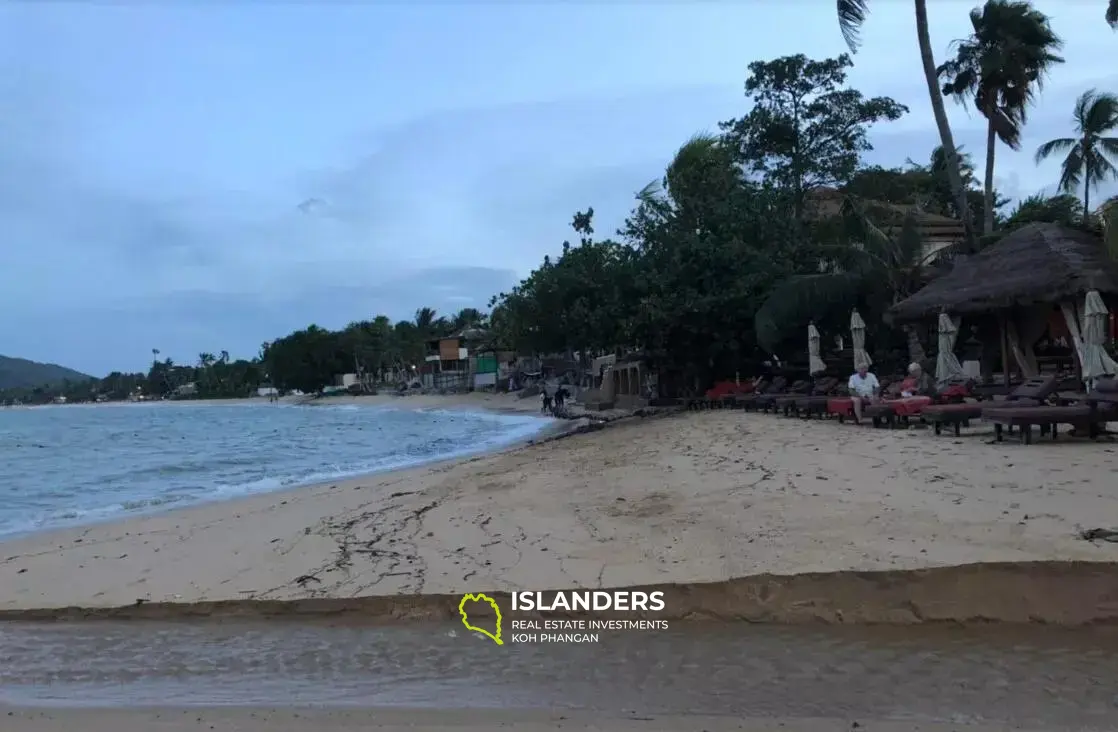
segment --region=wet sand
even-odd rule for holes
[[[329,711],[310,709],[294,710],[267,708],[233,709],[187,708],[165,708],[137,710],[15,710],[6,720],[4,729],[13,732],[120,732],[195,732],[209,729],[242,732],[305,732],[310,729],[326,732],[490,732],[496,729],[514,729],[520,732],[658,732],[844,732],[853,728],[865,732],[1062,732],[1077,728],[982,724],[887,722],[834,719],[761,719],[658,716],[633,718],[611,718],[598,714],[560,714],[475,710],[431,711],[391,710]]]
[[[40,609],[91,608],[155,605],[144,612],[165,616],[230,612],[300,613],[341,607],[368,614],[432,616],[449,596],[468,591],[679,585],[685,615],[780,620],[909,622],[927,619],[1032,620],[1075,623],[1118,618],[1115,578],[1118,544],[1080,541],[1077,528],[1118,526],[1118,493],[1111,486],[1118,459],[1114,445],[1072,440],[1034,445],[992,444],[977,429],[960,438],[717,410],[627,422],[608,429],[473,459],[32,537],[0,544],[0,610],[9,613]],[[969,567],[940,574],[903,574],[908,570],[1007,562],[1032,562],[1018,567]],[[790,575],[842,572],[826,578],[786,579]]]
[[[780,722],[790,729],[849,730],[852,722],[896,725],[871,729],[956,729],[965,728],[1110,729],[1118,707],[1118,629],[998,628],[792,628],[692,623],[665,631],[605,633],[597,644],[512,643],[499,647],[449,624],[414,624],[397,628],[352,628],[313,623],[152,623],[0,625],[0,702],[21,719],[15,729],[62,729],[62,722],[79,720],[78,729],[103,729],[86,722],[103,718],[106,730],[179,729],[207,721],[218,729],[286,728],[321,720],[327,729],[355,729],[362,720],[377,720],[385,729],[438,727],[480,729],[506,723],[528,729],[574,728],[593,720],[603,729],[772,729]],[[67,707],[105,708],[68,717]]]

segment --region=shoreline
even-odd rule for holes
[[[398,405],[388,398],[376,396],[338,397],[336,401],[298,405],[288,401],[287,406],[359,406],[370,409],[385,407],[414,411],[442,410],[475,414],[537,418],[542,423],[531,435],[518,437],[497,445],[468,449],[444,456],[428,458],[412,464],[335,477],[329,480],[316,480],[283,485],[270,489],[227,496],[214,496],[170,506],[155,505],[143,510],[127,511],[97,519],[78,521],[0,534],[0,547],[3,543],[50,535],[55,532],[79,529],[155,516],[207,505],[235,502],[257,496],[272,495],[312,488],[334,482],[367,479],[398,472],[437,466],[481,456],[497,454],[525,446],[562,438],[586,428],[585,421],[556,419],[508,404],[502,406],[500,394],[497,403],[492,404],[484,400],[456,398],[469,395],[454,395],[441,403],[442,396],[430,396],[424,400]],[[151,402],[142,404],[168,404],[196,406],[270,406],[257,399],[226,399],[167,402]],[[44,405],[55,407],[105,407],[101,404],[76,404],[72,405]],[[126,402],[113,402],[109,406],[132,406]]]
[[[452,619],[461,593],[567,589],[672,588],[667,618],[795,623],[1042,622],[1076,625],[1118,620],[1118,544],[1083,541],[1079,528],[1118,526],[1118,497],[1101,480],[1118,468],[1114,450],[1097,444],[989,445],[983,436],[934,438],[929,431],[889,431],[724,410],[617,421],[608,428],[395,472],[172,510],[165,513],[0,542],[0,619],[269,617],[409,620]],[[556,429],[574,430],[578,422],[560,422]]]

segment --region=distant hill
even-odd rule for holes
[[[38,386],[59,384],[67,380],[74,381],[92,380],[94,377],[54,364],[46,364],[18,358],[14,358],[0,355],[0,389],[23,388],[33,388]]]

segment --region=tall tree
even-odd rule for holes
[[[872,149],[866,134],[869,125],[884,120],[896,120],[909,110],[889,97],[867,98],[857,90],[846,87],[847,69],[853,64],[847,55],[817,61],[800,54],[749,64],[750,75],[745,84],[745,93],[753,99],[753,107],[745,117],[721,123],[725,140],[748,171],[761,177],[764,182],[786,188],[791,192],[798,213],[802,213],[806,194],[818,187],[844,185],[854,175],[863,152]]]
[[[991,234],[994,227],[994,192],[993,185],[997,140],[1015,150],[1019,149],[1022,129],[1027,119],[1027,108],[1042,85],[1048,68],[1064,61],[1056,52],[1063,43],[1051,28],[1047,16],[1034,9],[1030,3],[1017,0],[988,0],[983,7],[972,9],[969,15],[973,30],[970,37],[956,42],[956,56],[939,67],[938,73],[944,80],[943,93],[962,102],[971,102],[987,121],[987,144],[984,183],[983,234]]]
[[[1066,152],[1061,168],[1060,189],[1073,193],[1083,184],[1083,206],[1085,212],[1090,213],[1090,190],[1107,180],[1118,178],[1118,135],[1108,134],[1118,132],[1118,96],[1093,90],[1087,91],[1077,99],[1073,114],[1073,123],[1076,137],[1059,138],[1048,141],[1038,148],[1035,158],[1038,164],[1054,154]]]
[[[942,146],[948,158],[947,174],[966,234],[967,245],[972,249],[977,247],[972,218],[969,214],[967,195],[960,171],[958,148],[954,141],[939,84],[937,70],[931,45],[927,13],[926,0],[914,0],[918,46],[920,51],[925,80]],[[869,0],[836,0],[836,9],[841,30],[851,50],[855,53],[860,43],[859,32],[867,17]]]

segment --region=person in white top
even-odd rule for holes
[[[853,404],[853,408],[856,422],[861,422],[863,406],[866,403],[874,403],[879,396],[880,385],[875,375],[869,372],[867,365],[860,365],[857,371],[849,378],[848,387]]]

